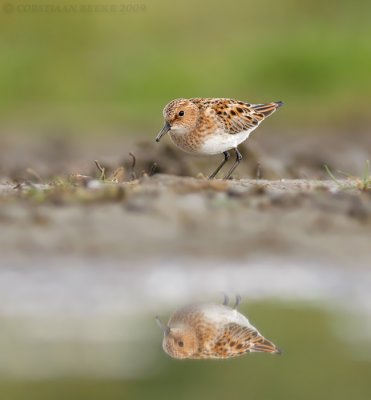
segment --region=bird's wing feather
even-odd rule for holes
[[[217,338],[214,345],[214,352],[221,355],[221,357],[234,357],[249,352],[259,352],[280,353],[280,350],[271,342],[265,338],[253,327],[244,326],[234,323],[230,323],[225,325],[221,333]]]
[[[224,99],[218,99],[218,101],[211,102],[209,105],[217,116],[222,125],[223,129],[230,134],[236,134],[245,131],[250,131],[256,128],[263,120],[274,112],[282,104],[278,102],[274,102],[265,104],[251,104],[239,101]]]

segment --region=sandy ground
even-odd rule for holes
[[[0,145],[0,266],[15,265],[28,267],[32,265],[46,267],[53,263],[61,264],[69,256],[69,265],[88,265],[90,259],[101,260],[101,264],[114,263],[127,270],[170,260],[186,259],[190,262],[248,262],[254,260],[303,263],[312,262],[322,265],[368,268],[371,264],[371,190],[362,190],[362,177],[371,148],[368,132],[361,133],[289,135],[268,133],[248,142],[241,150],[245,157],[235,174],[233,180],[225,181],[219,179],[209,181],[204,177],[218,165],[219,157],[189,157],[164,140],[160,147],[154,141],[113,137],[90,140],[62,137],[47,137],[3,136]],[[340,181],[331,180],[324,168],[326,163]],[[104,181],[97,179],[103,176],[94,163],[96,159],[104,169]],[[352,177],[346,179],[339,170],[347,171]]]
[[[341,180],[342,187],[333,181],[290,180],[269,181],[265,180],[208,180],[157,174],[132,181],[115,184],[92,180],[82,185],[63,186],[23,185],[15,189],[5,183],[0,190],[3,202],[0,211],[1,230],[0,263],[15,259],[27,265],[33,257],[42,261],[42,257],[55,258],[74,255],[76,261],[93,256],[116,260],[136,260],[136,267],[144,261],[167,258],[189,258],[198,260],[231,259],[239,260],[257,257],[280,259],[292,259],[302,262],[306,260],[318,260],[324,263],[363,266],[371,266],[371,192],[357,190],[358,180]]]
[[[91,175],[96,175],[97,171],[93,160],[98,160],[106,169],[108,174],[121,165],[125,168],[129,180],[132,161],[129,151],[137,157],[135,169],[138,176],[143,172],[149,173],[155,162],[157,166],[155,172],[181,176],[196,176],[201,173],[206,176],[212,172],[221,160],[222,156],[200,157],[188,155],[175,147],[167,137],[159,143],[154,142],[155,133],[151,136],[136,135],[126,136],[103,134],[98,137],[72,137],[65,134],[50,133],[45,136],[38,136],[15,132],[3,132],[0,136],[0,177],[18,181],[31,180],[44,182],[56,176],[64,176],[76,173]],[[329,179],[328,175],[324,169],[326,163],[334,172],[340,170],[351,175],[359,176],[363,173],[366,160],[370,159],[371,149],[370,133],[363,130],[359,132],[311,132],[292,133],[264,131],[263,127],[259,134],[253,136],[241,146],[240,150],[244,158],[234,176],[242,179],[259,177],[263,179]],[[339,177],[346,177],[340,173]]]

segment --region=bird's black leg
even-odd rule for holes
[[[240,295],[236,295],[236,299],[233,309],[237,309],[237,308],[241,302],[241,297]]]
[[[224,178],[225,180],[229,179],[232,174],[239,164],[242,159],[242,155],[241,154],[237,148],[235,148],[236,156],[236,160],[235,162],[227,174]]]
[[[230,157],[230,153],[228,151],[224,151],[226,152],[223,152],[224,156],[224,160],[222,162],[217,168],[209,177],[209,179],[213,179],[221,169],[224,165],[229,159]]]
[[[227,294],[223,293],[224,297],[224,300],[222,304],[225,306],[228,306],[229,302],[229,298]]]

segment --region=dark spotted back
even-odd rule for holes
[[[241,355],[248,352],[259,352],[280,353],[279,349],[271,342],[265,338],[255,329],[251,327],[242,326],[235,323],[230,323],[225,325],[224,330],[215,342],[215,353],[219,353],[221,357],[233,357]]]
[[[206,99],[193,98],[195,99],[190,99],[193,103],[197,104],[201,111],[202,112],[206,113],[211,111],[216,116],[221,128],[225,131],[231,134],[241,133],[240,132],[254,129],[267,117],[283,104],[282,102],[275,102],[264,104],[251,104],[231,99],[212,99],[214,98]]]

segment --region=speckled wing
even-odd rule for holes
[[[212,107],[215,112],[225,131],[231,134],[236,134],[245,131],[249,131],[254,129],[267,117],[273,113],[276,109],[282,105],[282,102],[275,102],[264,104],[251,104],[238,101],[224,99],[220,99],[219,101],[212,105]]]
[[[230,323],[225,325],[222,332],[215,342],[214,353],[220,355],[220,358],[226,358],[238,356],[250,352],[264,352],[280,354],[281,352],[274,344],[262,336],[255,328],[244,326],[234,323]]]

